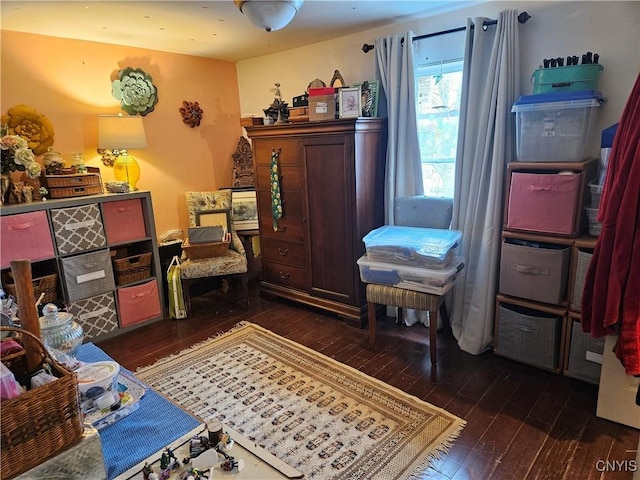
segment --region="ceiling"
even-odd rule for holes
[[[451,0],[436,1],[432,0],[306,0],[297,15],[289,25],[280,31],[266,32],[252,25],[231,0],[217,1],[172,1],[168,0],[148,1],[57,1],[1,0],[0,5],[0,27],[7,30],[112,44],[233,61],[251,58],[307,45],[387,25],[435,15],[481,3],[477,1]]]

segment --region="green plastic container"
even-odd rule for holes
[[[568,92],[586,90],[599,90],[597,88],[600,75],[605,68],[599,64],[585,64],[560,67],[543,68],[536,70],[532,76],[532,81],[534,85],[533,94],[538,94],[558,92]]]

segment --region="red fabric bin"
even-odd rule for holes
[[[8,268],[12,260],[27,259],[33,262],[55,257],[54,247],[46,211],[31,212],[0,217],[0,244],[1,268]]]
[[[511,183],[508,202],[507,223],[507,228],[514,229],[568,235],[573,235],[575,230],[579,191],[581,179],[581,173],[560,174],[528,173],[514,172],[511,177]]]
[[[117,290],[120,318],[120,326],[124,327],[161,317],[161,313],[160,302],[157,281],[154,280],[143,284],[129,287],[121,288]]]
[[[120,201],[106,202],[102,203],[102,210],[107,239],[110,244],[139,240],[147,237],[145,226],[141,199],[133,199]]]

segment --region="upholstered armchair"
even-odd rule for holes
[[[247,310],[249,306],[248,291],[248,274],[247,257],[242,241],[232,227],[230,247],[223,255],[208,258],[196,259],[188,259],[183,251],[181,263],[181,279],[187,310],[191,311],[189,286],[192,280],[215,277],[219,277],[223,280],[232,281],[237,291],[237,283],[239,279],[241,286],[242,302]],[[217,210],[231,210],[231,189],[215,191],[199,192],[186,192],[186,200],[190,227],[199,226],[199,213]]]

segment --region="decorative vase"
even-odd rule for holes
[[[0,204],[5,205],[9,203],[9,199],[11,191],[12,181],[11,176],[7,174],[2,174],[0,177]]]

